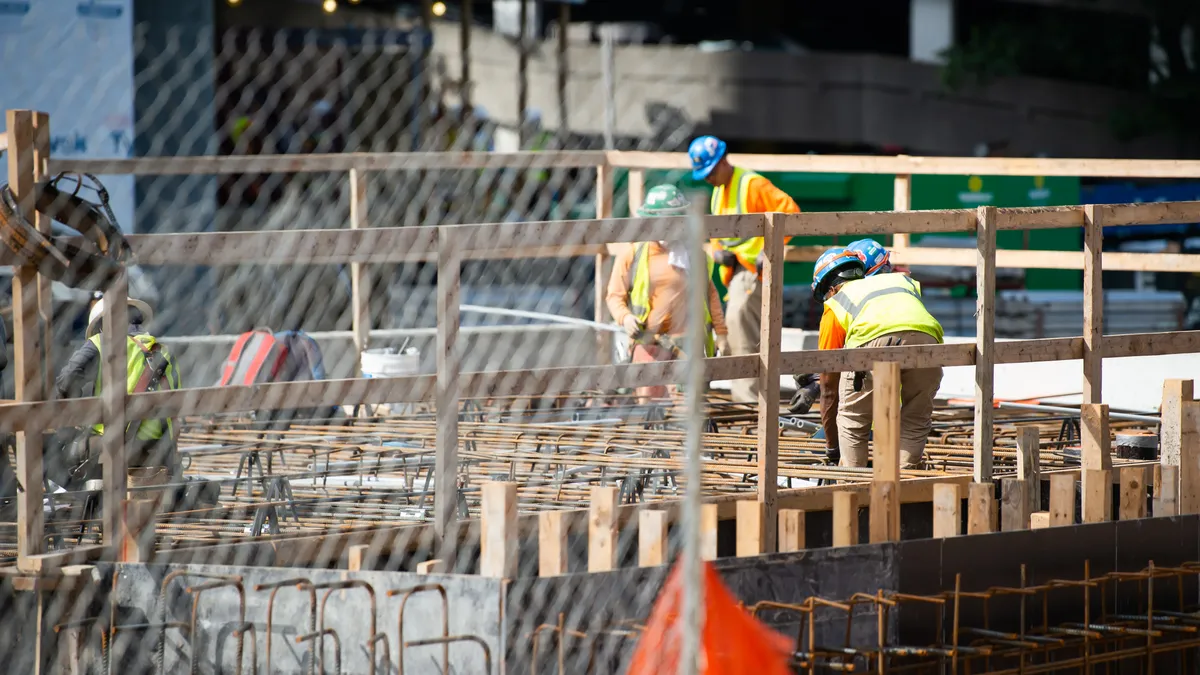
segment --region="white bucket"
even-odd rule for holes
[[[360,365],[365,378],[413,376],[419,374],[420,356],[418,349],[410,348],[401,353],[390,348],[382,349],[366,349],[360,355]],[[374,415],[385,414],[406,414],[413,410],[411,403],[375,405],[370,413]]]

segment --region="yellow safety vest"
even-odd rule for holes
[[[631,267],[633,277],[628,302],[631,311],[644,325],[650,314],[650,264],[647,252],[648,243],[642,242],[637,245]],[[713,335],[713,322],[706,297],[705,306],[705,320],[706,332],[705,355],[710,357],[715,355],[715,341]],[[707,256],[709,276],[711,277],[713,262],[711,257]]]
[[[156,344],[155,337],[148,335],[127,336],[127,393],[134,393],[148,366],[148,353]],[[137,439],[147,441],[158,440],[164,436],[163,420],[155,419],[141,421],[137,433]],[[172,358],[166,351],[165,347],[160,344],[158,347],[167,361],[168,365],[159,388],[175,390],[180,388],[180,379]],[[100,396],[102,387],[102,368],[98,366],[93,395]],[[101,349],[101,335],[97,334],[89,338],[99,353]],[[95,434],[104,435],[104,424],[96,424],[92,428]],[[166,419],[166,432],[173,437],[173,420]]]
[[[730,204],[724,185],[715,187],[710,198],[710,211],[712,215],[730,215],[746,213],[745,209],[748,201],[748,192],[751,179],[760,176],[753,171],[735,167],[729,184],[736,185],[735,203]],[[756,260],[764,246],[763,237],[747,237],[743,238],[723,238],[717,240],[723,249],[733,252],[748,269],[754,270]]]
[[[884,335],[904,331],[919,331],[935,337],[939,343],[943,341],[943,329],[935,318],[928,312],[921,299],[920,283],[901,273],[886,273],[845,283],[837,293],[825,303],[846,333],[846,348],[858,347]]]

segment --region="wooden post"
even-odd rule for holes
[[[1112,507],[1112,471],[1108,469],[1082,469],[1082,523],[1097,523],[1111,521]]]
[[[898,212],[911,210],[911,176],[906,174],[897,174],[894,179],[893,210]],[[910,234],[894,234],[892,247],[895,249],[902,249],[910,246]]]
[[[668,519],[666,510],[645,509],[639,512],[639,566],[645,567],[665,565],[668,561]]]
[[[757,437],[757,452],[758,470],[757,499],[763,506],[763,525],[762,552],[768,553],[776,551],[779,435],[778,419],[779,415],[781,335],[783,307],[782,297],[784,278],[783,222],[776,222],[773,215],[766,214],[762,217],[764,228],[764,261],[762,273],[762,298],[760,332]]]
[[[605,300],[609,273],[607,268],[611,266],[610,253],[600,253],[595,256],[594,265],[594,297],[593,320],[597,323],[606,323],[608,316]],[[613,187],[614,169],[606,163],[597,167],[596,186],[596,219],[611,219],[613,208]],[[596,331],[597,349],[597,364],[609,364],[612,359],[612,346],[610,334],[603,331]]]
[[[1029,529],[1030,505],[1028,497],[1029,483],[1019,478],[1010,478],[1002,480],[1001,531],[1013,531]]]
[[[124,538],[121,505],[127,498],[127,469],[124,432],[126,421],[125,406],[127,393],[126,387],[119,384],[127,382],[128,282],[125,272],[119,272],[105,293],[101,343],[102,418],[107,432],[100,439],[103,468],[104,543],[115,555]]]
[[[873,365],[873,387],[874,452],[872,478],[870,486],[869,540],[872,544],[900,540],[900,514],[899,491],[900,465],[900,368],[897,362],[878,362]]]
[[[43,400],[47,392],[43,371],[48,370],[43,351],[44,342],[39,329],[39,276],[34,266],[23,266],[15,269],[12,279],[12,292],[15,397],[22,402]],[[17,493],[17,509],[18,569],[35,572],[30,557],[46,552],[44,538],[42,428],[16,432],[16,478],[23,489]],[[32,223],[37,216],[34,209],[35,193],[35,114],[27,110],[8,110],[6,114],[6,133],[8,160],[8,181],[20,211]]]
[[[933,538],[940,538],[961,535],[961,499],[960,486],[956,484],[934,484],[933,489]]]
[[[700,518],[700,542],[701,556],[703,560],[715,560],[718,556],[718,535],[719,517],[718,504],[705,503],[701,505]]]
[[[1194,400],[1194,384],[1192,380],[1169,379],[1164,381],[1161,407],[1160,446],[1160,462],[1165,465],[1180,466],[1180,437],[1182,430],[1182,403]]]
[[[1070,526],[1075,524],[1076,516],[1075,498],[1076,494],[1076,480],[1073,474],[1065,473],[1050,474],[1050,498],[1049,503],[1050,527]]]
[[[858,493],[847,491],[839,491],[833,493],[833,510],[832,543],[834,547],[855,545],[859,544],[858,523]]]
[[[1179,440],[1180,463],[1178,473],[1179,477],[1178,506],[1180,515],[1200,514],[1200,402],[1192,401],[1184,401],[1182,407]]]
[[[996,214],[995,207],[978,207],[977,212],[977,253],[976,257],[977,291],[977,329],[975,363],[975,383],[974,452],[973,472],[975,483],[990,483],[992,478],[993,456],[994,344],[995,334],[994,316],[996,295],[995,286]]]
[[[645,186],[645,172],[640,169],[628,169],[627,192],[627,197],[629,213],[629,217],[637,217],[638,210],[644,204]]]
[[[528,108],[528,92],[529,88],[528,67],[531,37],[528,30],[528,18],[529,2],[521,0],[519,10],[519,23],[517,49],[517,105],[518,137],[521,149],[525,150],[525,143],[529,140],[527,136],[529,129],[526,119]]]
[[[747,557],[760,555],[764,553],[763,546],[765,538],[764,515],[764,507],[762,503],[756,500],[741,500],[736,503],[736,556],[741,557]]]
[[[1119,520],[1132,520],[1146,517],[1147,488],[1145,467],[1124,467],[1119,470],[1119,477],[1121,489],[1119,507]]]
[[[1154,517],[1170,517],[1179,515],[1178,494],[1179,485],[1178,466],[1164,465],[1159,465],[1159,480],[1155,483]]]
[[[486,577],[511,579],[516,577],[520,542],[517,526],[517,484],[508,482],[487,482],[482,485],[482,501],[480,521],[481,532],[480,575]]]
[[[544,577],[564,575],[568,573],[568,517],[564,511],[542,511],[539,515],[539,575]]]
[[[452,526],[456,518],[457,488],[459,397],[460,354],[457,340],[460,322],[461,251],[447,228],[438,228],[436,396],[436,438],[434,519],[436,535],[442,542],[440,557],[448,561],[453,559],[453,547]]]
[[[1083,271],[1083,404],[1096,404],[1102,400],[1102,382],[1101,378],[1103,353],[1102,348],[1104,317],[1104,301],[1102,281],[1102,248],[1103,226],[1101,219],[1102,211],[1098,211],[1095,205],[1084,205],[1084,248]]]
[[[614,570],[617,566],[617,543],[618,531],[616,517],[618,491],[616,487],[592,486],[589,508],[588,572],[596,572]]]
[[[1047,511],[1039,511],[1031,514],[1030,521],[1030,529],[1043,529],[1051,526],[1050,517],[1050,513]]]
[[[361,571],[370,570],[373,566],[374,561],[370,558],[370,545],[363,544],[351,546],[347,549],[347,569],[350,571]]]
[[[462,122],[473,119],[473,113],[470,67],[471,63],[472,11],[473,2],[463,2],[460,7],[460,74],[459,91],[461,104]]]
[[[968,535],[990,533],[996,531],[996,504],[994,488],[994,484],[990,482],[984,483],[973,482],[969,484],[968,501]]]
[[[371,287],[367,267],[361,263],[352,263],[350,272],[351,276],[352,306],[352,328],[356,350],[360,358],[358,371],[361,375],[361,354],[368,346],[371,327],[370,305]],[[350,169],[349,174],[351,200],[350,205],[352,229],[362,229],[368,227],[367,215],[368,211],[367,182],[366,174],[358,169]]]
[[[443,560],[439,559],[432,559],[416,563],[415,572],[419,574],[441,574],[446,572],[446,567]]]
[[[803,550],[806,546],[806,520],[805,511],[796,509],[780,509],[779,514],[779,525],[778,548],[780,552],[790,552]]]
[[[1030,512],[1040,511],[1041,505],[1040,445],[1040,432],[1038,427],[1032,425],[1018,426],[1017,445],[1018,450],[1017,459],[1017,477],[1026,481]]]
[[[1109,426],[1109,407],[1105,404],[1084,403],[1081,407],[1081,467],[1086,470],[1105,470],[1112,469],[1111,448],[1111,436]]]
[[[558,20],[557,61],[557,91],[559,114],[559,147],[565,149],[569,131],[568,118],[568,99],[567,95],[569,67],[568,56],[568,36],[570,21],[570,3],[560,3],[560,8]],[[472,3],[467,2],[462,4],[464,8]]]
[[[127,500],[121,503],[123,523],[123,534],[117,556],[117,562],[136,563],[149,563],[155,551],[155,500],[139,499],[141,500]]]

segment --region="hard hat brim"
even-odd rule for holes
[[[154,317],[154,312],[148,303],[134,298],[128,298],[127,303],[130,307],[137,309],[141,314],[143,319],[143,324],[150,324]],[[100,332],[103,318],[103,312],[99,312],[95,317],[90,320],[84,336],[88,338],[92,337]]]

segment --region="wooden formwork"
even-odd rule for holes
[[[896,173],[896,212],[757,214],[702,217],[706,237],[766,237],[762,354],[705,359],[708,379],[757,377],[761,381],[757,438],[759,509],[748,509],[762,535],[746,549],[774,550],[779,508],[803,509],[810,503],[849,504],[834,497],[868,492],[869,502],[889,510],[919,494],[920,501],[935,500],[933,480],[902,480],[880,461],[872,485],[812,490],[781,500],[773,474],[778,433],[778,384],[780,373],[842,372],[868,369],[976,365],[974,472],[956,483],[973,482],[980,511],[970,530],[990,531],[992,465],[993,365],[1083,359],[1084,420],[1098,420],[1084,430],[1083,481],[1094,486],[1110,479],[1109,439],[1099,423],[1108,414],[1099,397],[1103,358],[1200,352],[1200,332],[1173,332],[1112,336],[1102,335],[1102,269],[1123,269],[1200,272],[1200,256],[1172,254],[1102,254],[1099,244],[1103,226],[1200,222],[1200,202],[926,211],[907,211],[909,176],[919,174],[1054,175],[1170,177],[1200,176],[1200,162],[1174,161],[733,155],[731,161],[753,169]],[[137,261],[144,265],[350,264],[354,279],[354,335],[361,341],[369,324],[363,266],[416,260],[437,261],[437,375],[200,388],[127,395],[119,388],[107,388],[102,398],[47,402],[43,384],[48,356],[38,341],[39,312],[48,310],[48,296],[35,293],[49,283],[27,268],[14,276],[17,401],[0,405],[0,427],[18,433],[20,569],[33,572],[115,552],[122,537],[121,505],[127,496],[118,434],[105,449],[105,547],[46,554],[41,529],[40,434],[45,428],[102,422],[123,427],[122,420],[266,409],[436,400],[438,420],[435,527],[443,537],[452,525],[459,400],[464,397],[519,395],[668,383],[677,378],[672,364],[634,364],[492,372],[462,372],[457,348],[459,267],[463,259],[596,255],[600,264],[613,244],[666,238],[686,226],[686,218],[611,219],[613,169],[685,168],[683,155],[662,153],[585,152],[487,153],[349,153],[337,155],[60,160],[48,157],[48,117],[29,111],[8,111],[7,126],[11,186],[26,213],[48,227],[29,207],[36,180],[60,171],[140,175],[342,171],[349,173],[352,201],[350,228],[329,230],[139,235],[130,238]],[[783,353],[779,339],[783,279],[774,271],[788,256],[781,242],[792,235],[896,235],[898,262],[968,265],[977,268],[978,323],[976,343]],[[597,178],[597,220],[417,227],[372,227],[363,179],[370,171],[595,167]],[[1080,337],[994,342],[995,268],[999,266],[1084,269],[1084,329]],[[1173,409],[1180,417],[1178,508],[1183,513],[1200,512],[1200,477],[1193,476],[1198,452],[1190,387]],[[997,231],[1084,227],[1083,252],[996,251]],[[909,233],[975,232],[976,251],[907,248]],[[111,342],[121,331],[105,330],[105,379],[125,381],[124,350]],[[120,279],[109,291],[105,327],[124,325],[126,284]],[[898,535],[890,515],[870,528],[884,540]],[[603,264],[597,265],[596,319],[603,320]]]

